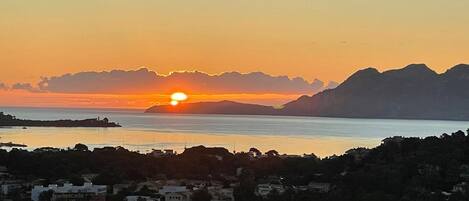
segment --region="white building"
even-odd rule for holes
[[[160,199],[158,198],[154,198],[147,196],[126,196],[124,200],[125,201],[160,201]]]
[[[165,201],[189,201],[191,200],[190,195],[191,197],[191,193],[189,192],[175,192],[173,193],[166,193],[164,197],[165,197]]]
[[[91,183],[86,183],[82,186],[74,186],[71,184],[67,183],[62,186],[54,185],[50,185],[46,187],[42,186],[34,186],[31,192],[31,200],[34,201],[39,201],[39,197],[42,192],[53,191],[53,197],[74,197],[79,196],[84,194],[88,195],[97,196],[105,196],[107,191],[107,186],[103,185],[94,185]]]
[[[188,189],[184,186],[163,186],[163,188],[159,190],[159,193],[165,197],[165,201],[190,201],[191,197],[191,193],[189,189]]]

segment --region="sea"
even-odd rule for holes
[[[28,145],[25,149],[32,150],[42,147],[69,148],[78,143],[86,144],[90,149],[109,146],[120,146],[130,150],[145,153],[160,149],[171,149],[180,153],[186,148],[202,145],[209,147],[224,147],[231,152],[242,152],[254,147],[262,151],[277,150],[280,154],[300,155],[313,153],[321,157],[339,155],[352,148],[363,147],[371,148],[379,145],[384,138],[395,136],[417,137],[438,136],[444,133],[450,133],[469,129],[469,121],[415,120],[383,119],[330,118],[324,117],[261,116],[231,115],[155,114],[145,114],[143,110],[129,109],[80,109],[0,107],[0,112],[4,112],[23,119],[46,120],[68,119],[107,118],[123,126],[119,128],[92,128],[16,127],[0,128],[0,142],[10,142]]]

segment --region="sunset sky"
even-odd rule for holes
[[[392,1],[376,0],[198,0],[191,1],[175,0],[85,0],[75,1],[53,0],[1,0],[0,5],[0,82],[10,86],[16,83],[30,83],[35,86],[45,77],[61,76],[68,73],[77,73],[86,71],[137,70],[144,67],[161,75],[167,75],[174,71],[200,71],[212,75],[235,71],[245,73],[258,71],[274,76],[300,77],[312,83],[316,77],[326,83],[331,80],[340,82],[359,69],[372,66],[382,70],[401,67],[411,63],[425,63],[438,72],[442,72],[458,63],[467,63],[469,59],[469,0],[442,1],[438,0],[396,0]],[[58,103],[51,106],[67,106],[69,96],[109,98],[107,93],[95,94],[87,96],[58,92],[45,94],[29,92],[4,91],[2,96],[10,95],[9,100],[0,100],[0,105],[25,105],[44,106],[39,103],[52,98]],[[268,98],[269,101],[253,101],[260,103],[280,104],[302,93],[256,93],[245,95],[246,100]],[[133,93],[121,94],[119,100],[130,102],[148,100],[133,107],[145,107],[165,99],[157,99],[149,93],[133,99]],[[197,100],[212,100],[223,99],[230,94],[222,91]],[[34,104],[18,102],[19,97],[30,97]],[[127,104],[117,103],[113,106],[131,107]],[[264,94],[261,98],[251,94]]]

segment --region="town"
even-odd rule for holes
[[[439,137],[414,138],[392,137],[384,139],[381,145],[371,149],[365,148],[357,148],[349,150],[344,155],[319,158],[313,154],[295,155],[283,155],[274,150],[270,150],[264,153],[255,148],[241,152],[233,153],[224,148],[198,146],[185,149],[182,153],[178,154],[171,150],[154,150],[146,154],[130,151],[121,147],[107,147],[90,150],[83,144],[77,144],[73,148],[61,149],[46,147],[29,151],[18,148],[0,151],[0,181],[1,187],[0,200],[5,201],[178,201],[292,201],[327,200],[467,200],[469,191],[469,156],[469,137],[462,130],[451,134],[443,134]]]
[[[235,201],[234,189],[239,186],[239,178],[243,173],[243,168],[237,168],[235,176],[224,175],[222,179],[163,179],[165,175],[157,175],[161,178],[142,181],[130,181],[108,185],[97,185],[92,182],[100,175],[96,174],[84,174],[71,179],[59,179],[51,183],[44,179],[37,179],[28,181],[15,176],[9,173],[8,168],[0,165],[1,191],[0,199],[6,201],[22,200],[43,201],[61,201],[65,200],[82,201],[99,201],[112,200],[135,201],[192,201],[190,200]],[[267,198],[272,192],[283,193],[288,189],[283,184],[281,177],[275,176],[270,176],[265,178],[256,187],[255,194],[260,197]],[[277,151],[271,150],[264,154],[255,148],[251,148],[247,155],[250,160],[257,160],[263,158],[273,157],[286,158],[301,158],[317,160],[317,158],[314,154],[301,156],[297,155],[278,155]],[[291,187],[297,190],[310,190],[320,193],[324,193],[329,191],[331,187],[331,183],[326,183],[310,182],[308,185]],[[175,157],[177,153],[169,148],[165,150],[154,150],[146,155],[155,158]],[[34,152],[59,152],[64,150],[50,148],[35,149]],[[78,151],[87,151],[86,145],[81,144],[77,144],[73,150]],[[222,161],[224,156],[213,154],[212,156],[217,160]],[[224,150],[220,148],[215,148],[195,147],[194,149],[213,149]]]

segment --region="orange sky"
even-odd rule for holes
[[[197,70],[209,73],[219,73],[227,71],[238,71],[243,72],[260,71],[274,75],[301,76],[310,81],[316,78],[326,81],[330,80],[341,81],[358,69],[373,66],[381,70],[405,66],[410,63],[425,63],[439,72],[459,63],[469,63],[469,11],[469,1],[459,0],[450,1],[432,0],[396,0],[392,1],[370,0],[341,1],[335,0],[197,0],[193,1],[173,0],[169,1],[125,0],[92,0],[70,1],[56,0],[40,1],[18,0],[1,0],[0,8],[0,81],[10,84],[18,82],[37,82],[41,76],[50,76],[83,71],[97,71],[117,69],[134,69],[144,66],[159,73],[167,74],[179,70]]]
[[[17,107],[53,107],[76,108],[128,108],[145,109],[151,106],[159,104],[169,104],[171,100],[171,94],[126,95],[120,94],[74,94],[52,93],[33,93],[20,90],[0,91],[0,106]],[[228,94],[202,95],[189,95],[187,102],[212,101],[229,100],[241,102],[263,104],[268,105],[279,106],[299,97],[299,95],[271,94]]]

